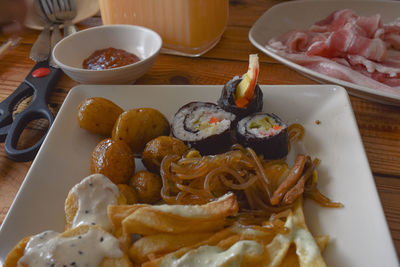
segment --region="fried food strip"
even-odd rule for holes
[[[214,233],[188,233],[183,235],[163,234],[152,235],[143,237],[134,243],[130,248],[128,252],[131,259],[136,263],[142,263],[150,260],[154,258],[160,257],[166,254],[177,250],[183,247],[191,246],[198,243],[202,241],[210,238]]]
[[[113,230],[112,231],[113,235],[120,239],[121,242],[127,250],[131,243],[131,236],[128,234],[124,234],[124,231],[122,225],[122,221],[131,214],[133,213],[140,208],[150,206],[146,204],[136,204],[134,205],[109,205],[107,209],[107,214],[110,219],[113,226]]]
[[[225,250],[217,246],[202,246],[187,252],[186,254],[179,258],[175,258],[173,255],[169,255],[164,258],[159,266],[213,266],[217,267],[228,266],[265,266],[268,261],[268,255],[264,253],[264,248],[260,243],[249,240],[240,240],[227,249]],[[153,264],[148,266],[154,266]]]
[[[271,242],[275,235],[274,231],[259,231],[254,229],[250,226],[246,226],[239,224],[235,224],[218,232],[217,232],[207,239],[190,246],[184,247],[166,255],[161,256],[155,259],[149,261],[142,264],[142,267],[152,267],[159,266],[166,256],[175,258],[179,258],[192,251],[205,246],[215,246],[220,248],[224,250],[228,249],[238,242],[245,240],[250,240],[259,242],[262,246]],[[255,266],[267,266],[269,259],[268,261],[269,254],[264,253],[256,257],[255,255],[254,255],[246,260],[250,263],[251,262],[255,263]],[[265,265],[261,265],[265,263]]]
[[[135,204],[133,205],[109,205],[107,211],[108,215],[111,220],[115,230],[115,228],[121,228],[122,222],[124,219],[133,213],[140,208],[151,206],[147,204]]]
[[[280,266],[288,253],[290,247],[293,242],[296,246],[296,253],[298,256],[300,267],[326,266],[316,241],[310,232],[305,222],[303,210],[303,201],[302,198],[296,201],[293,211],[293,214],[288,216],[285,226],[291,231],[287,234],[277,234],[273,241],[266,246],[271,259],[270,267]]]
[[[221,230],[215,233],[210,237],[207,239],[190,246],[184,247],[177,250],[167,255],[173,255],[173,256],[178,258],[182,256],[191,250],[195,249],[199,247],[208,245],[209,246],[216,246],[218,243],[235,235],[234,226],[229,227]],[[157,266],[161,263],[164,258],[165,257],[158,257],[160,258],[153,259],[150,261],[146,262],[142,264],[142,267],[153,267]]]
[[[293,187],[300,178],[300,177],[303,172],[304,167],[307,162],[311,162],[311,161],[310,157],[300,154],[299,154],[296,159],[294,164],[289,173],[287,177],[279,186],[275,191],[272,196],[270,200],[271,205],[278,205],[281,200],[289,189]]]
[[[18,260],[24,255],[24,251],[26,246],[30,239],[30,236],[23,238],[9,253],[6,258],[4,263],[4,267],[17,267],[18,265]]]
[[[297,256],[296,252],[296,248],[295,244],[292,243],[289,248],[287,253],[282,263],[279,267],[295,267],[300,266],[298,254]],[[315,239],[320,250],[322,252],[324,251],[327,245],[329,240],[329,236],[316,236]]]
[[[205,218],[195,218],[185,217],[170,213],[168,213],[149,207],[144,207],[139,209],[131,215],[122,221],[123,228],[123,232],[127,234],[137,234],[145,236],[161,233],[181,234],[195,232],[205,232],[216,231],[223,228],[226,224],[225,218],[217,219],[214,220]]]
[[[294,209],[289,215],[285,224],[289,231],[284,234],[280,233],[276,234],[272,231],[266,231],[255,230],[250,226],[239,226],[236,224],[228,228],[221,230],[209,238],[194,245],[181,248],[176,251],[146,262],[141,265],[144,267],[151,267],[160,266],[172,260],[178,260],[184,257],[189,257],[210,246],[220,248],[221,252],[228,251],[236,244],[244,240],[258,242],[262,247],[264,251],[260,254],[252,255],[246,259],[246,264],[251,262],[255,266],[264,266],[268,267],[279,266],[289,266],[293,267],[298,266],[325,266],[321,253],[325,248],[329,239],[328,235],[314,238],[309,231],[305,223],[302,204],[302,199],[295,203]],[[250,265],[240,265],[244,267]]]
[[[123,234],[126,235],[133,234],[148,235],[162,233],[167,233],[176,234],[183,233],[206,232],[216,231],[222,229],[226,224],[226,217],[237,214],[238,208],[238,204],[234,193],[229,193],[216,200],[203,205],[171,205],[137,206],[137,205],[117,207],[113,206],[109,206],[109,215],[116,229],[121,225]],[[128,214],[125,218],[122,217]]]
[[[281,202],[281,203],[285,205],[289,205],[295,202],[297,198],[301,196],[303,194],[307,180],[313,176],[313,173],[320,162],[318,159],[314,159],[314,161],[312,162],[306,162],[306,168],[298,181],[284,196]]]

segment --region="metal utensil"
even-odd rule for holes
[[[58,5],[57,0],[49,1],[51,0],[39,0],[39,3],[44,15],[48,21],[52,22],[53,24],[53,28],[52,35],[54,35],[52,42],[53,40],[53,42],[57,41],[57,42],[62,38],[60,33],[59,24],[63,22],[59,20],[58,20],[56,16],[55,6]]]
[[[56,14],[56,10],[55,6],[58,5],[57,0],[53,0],[52,2],[45,0],[39,0],[39,2],[40,6],[43,11],[44,14],[49,21],[53,23],[52,25],[53,27],[51,37],[51,44],[49,62],[50,66],[57,68],[58,67],[54,61],[51,54],[52,50],[56,44],[56,43],[62,39],[61,33],[59,28],[59,24],[60,22],[57,18],[55,14]]]
[[[53,0],[54,11],[56,16],[57,20],[64,21],[64,35],[65,37],[78,31],[78,30],[74,24],[73,26],[72,20],[76,17],[77,13],[76,5],[74,0]]]
[[[30,52],[30,58],[36,62],[40,62],[48,59],[48,57],[50,54],[50,23],[45,16],[40,5],[39,0],[35,0],[33,3],[33,6],[36,13],[44,25],[44,27],[42,31],[33,45]]]

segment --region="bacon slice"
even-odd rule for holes
[[[379,14],[371,16],[358,16],[353,10],[343,9],[332,13],[324,19],[315,23],[307,30],[294,30],[270,40],[266,47],[281,56],[303,66],[323,74],[360,85],[400,95],[400,52],[392,49],[400,49],[400,18],[388,24],[383,24]]]

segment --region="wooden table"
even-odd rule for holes
[[[152,69],[135,83],[140,84],[223,84],[235,75],[242,73],[248,67],[248,54],[257,52],[260,56],[260,67],[259,84],[314,84],[316,83],[263,54],[252,45],[248,38],[248,32],[255,21],[270,7],[280,1],[266,0],[231,0],[228,26],[219,44],[213,49],[199,58],[188,58],[161,54]],[[376,103],[355,97],[351,97],[351,102],[356,116],[357,122],[379,194],[395,245],[399,256],[400,250],[400,107],[389,106]],[[20,45],[7,53],[0,61],[0,100],[6,98],[22,81],[34,64],[29,58],[29,52],[39,32],[27,29],[21,34],[22,40]],[[0,144],[0,224],[1,224],[32,162],[20,163],[14,162],[6,157],[3,144]],[[57,111],[68,92],[76,83],[63,74],[50,98],[50,107]],[[78,27],[82,29],[101,24],[101,18],[97,16],[79,23]],[[41,131],[40,127],[32,127],[20,142],[29,142],[30,138],[38,136]],[[6,41],[8,36],[0,35],[0,42]]]

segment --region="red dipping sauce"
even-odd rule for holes
[[[124,50],[110,47],[105,49],[99,50],[96,51],[83,61],[83,68],[93,70],[110,69],[119,67],[134,63],[140,61],[140,58],[135,55]]]

